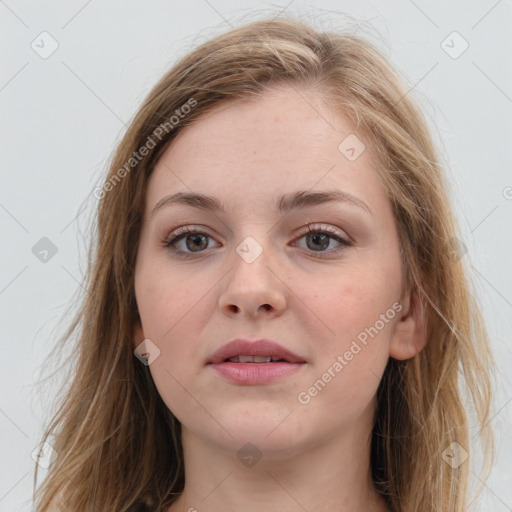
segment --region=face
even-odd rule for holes
[[[400,295],[402,280],[398,235],[390,203],[383,184],[375,169],[369,145],[363,150],[353,133],[364,143],[364,136],[340,113],[334,112],[306,89],[281,85],[267,91],[260,99],[223,105],[180,132],[154,169],[148,184],[145,213],[135,271],[135,294],[142,324],[135,331],[134,346],[149,338],[161,353],[148,367],[163,401],[182,424],[183,431],[214,446],[235,452],[249,441],[270,457],[284,457],[336,436],[367,428],[371,423],[377,388],[390,355],[405,358],[409,342],[403,342],[405,306]],[[230,380],[208,363],[213,352],[235,338],[273,340],[304,360],[289,373],[265,382],[243,382]],[[224,207],[223,211],[197,207],[198,201],[168,203],[153,211],[162,198],[182,192],[212,196]],[[329,201],[288,201],[301,190],[307,194],[337,192],[340,198]]]

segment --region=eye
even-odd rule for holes
[[[337,254],[353,244],[350,241],[344,238],[343,235],[336,230],[328,226],[316,227],[312,227],[308,224],[308,231],[297,240],[305,239],[306,243],[306,248],[314,252],[321,253],[324,258],[323,253],[328,253],[330,256],[332,253]],[[328,250],[323,250],[329,247],[329,246],[333,240],[338,244],[335,248]]]
[[[186,256],[190,254],[202,252],[205,249],[209,248],[208,239],[211,239],[211,237],[196,227],[191,227],[185,226],[172,233],[169,239],[165,240],[163,246],[173,251],[177,256]],[[177,246],[180,242],[184,242],[184,246],[178,248]]]
[[[213,238],[199,228],[192,226],[184,226],[171,233],[170,237],[163,241],[163,246],[173,251],[174,254],[180,257],[186,257],[195,253],[200,254],[206,249],[211,248],[208,240]],[[324,226],[315,228],[308,224],[308,231],[304,234],[300,236],[297,240],[306,239],[306,249],[318,253],[337,254],[353,244],[336,230],[328,226]],[[335,241],[338,245],[330,250],[325,250],[331,245],[331,241]],[[181,248],[177,245],[181,243]],[[323,255],[319,257],[327,257]]]

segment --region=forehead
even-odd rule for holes
[[[349,193],[360,197],[366,202],[385,201],[385,191],[381,180],[376,172],[372,149],[365,137],[345,115],[334,110],[310,90],[296,86],[284,85],[265,91],[260,97],[222,104],[180,131],[154,168],[147,189],[146,213],[165,195],[174,192],[199,192],[227,199],[224,203],[242,206],[254,201],[263,202],[277,196],[297,190],[340,188]]]

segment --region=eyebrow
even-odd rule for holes
[[[312,206],[337,202],[341,202],[350,203],[366,211],[372,216],[372,213],[366,203],[360,199],[346,192],[338,190],[312,192],[308,191],[299,191],[281,196],[278,199],[276,207],[280,213],[287,213],[291,211],[306,208]],[[159,200],[150,215],[154,216],[156,212],[167,206],[178,204],[186,205],[203,210],[222,213],[226,212],[225,206],[215,197],[197,193],[189,193],[179,192],[165,197]]]

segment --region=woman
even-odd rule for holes
[[[117,149],[106,183],[94,193],[99,198],[97,251],[91,255],[86,300],[70,331],[80,326],[74,379],[44,439],[52,435],[56,458],[38,492],[38,512],[58,506],[67,511],[301,510],[461,512],[466,509],[470,451],[467,414],[460,391],[461,378],[470,392],[488,465],[493,438],[488,424],[491,362],[486,331],[459,255],[456,224],[449,205],[444,178],[425,121],[390,65],[369,43],[353,35],[317,32],[299,20],[256,21],[205,43],[175,65],[150,92]]]

